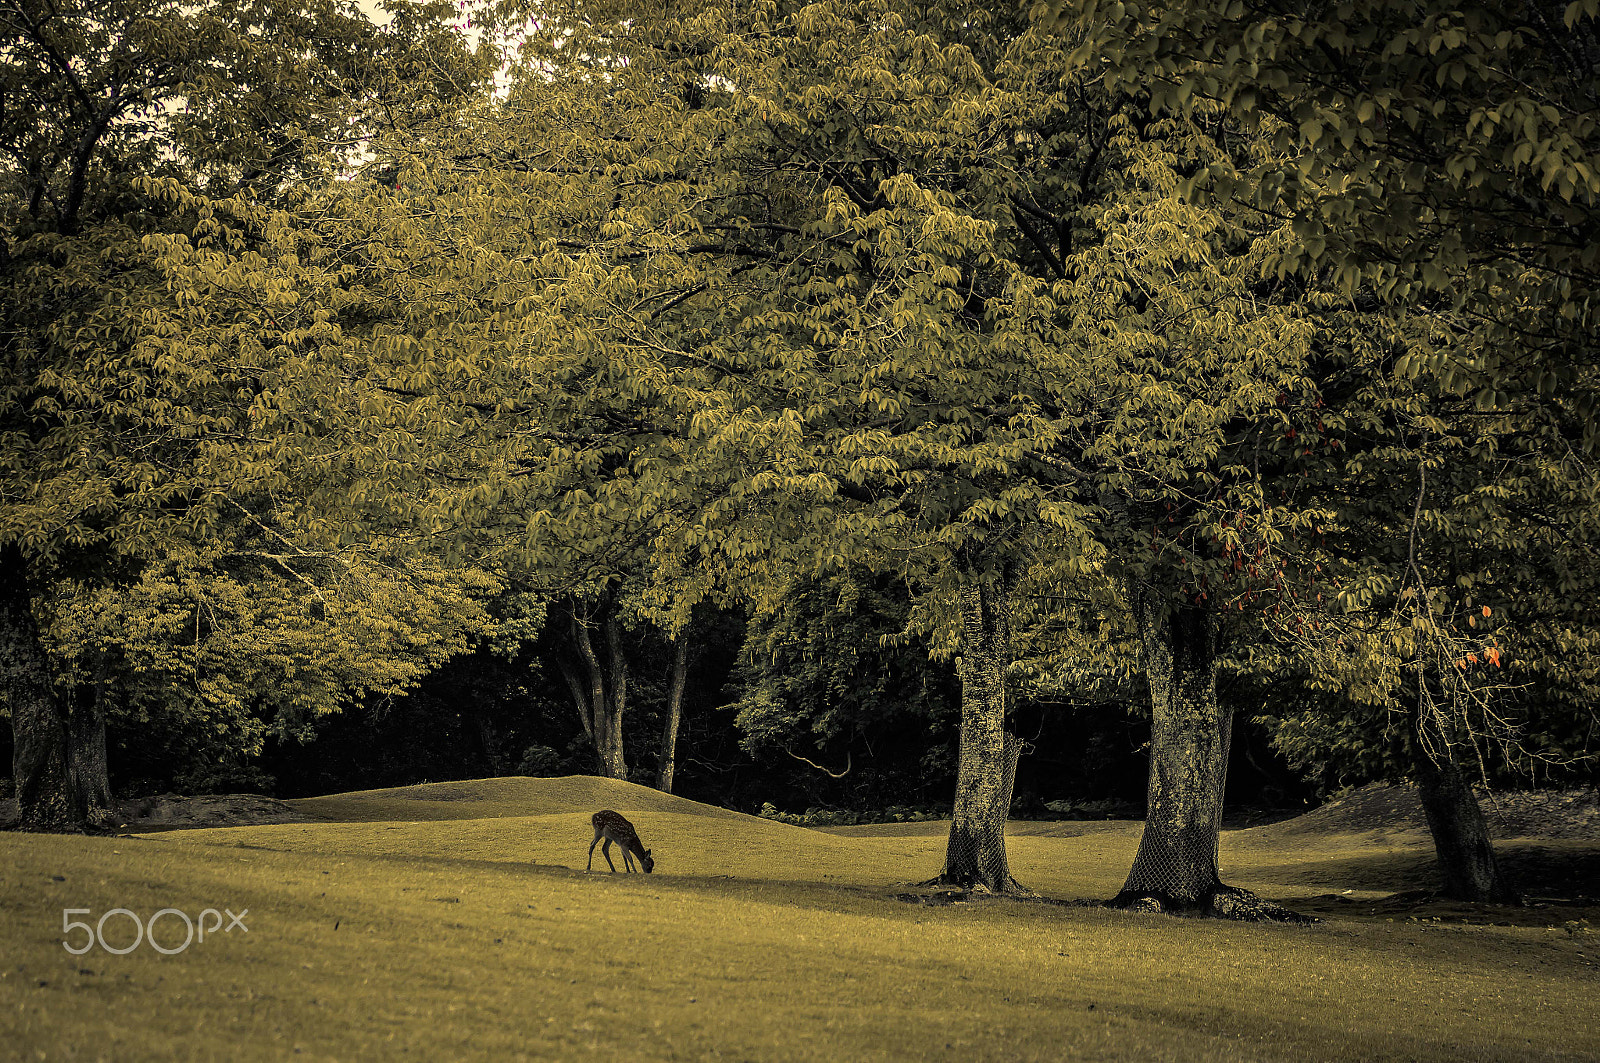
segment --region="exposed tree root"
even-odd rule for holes
[[[1152,892],[1125,891],[1105,903],[1106,907],[1141,913],[1199,915],[1207,917],[1252,922],[1265,921],[1304,925],[1320,923],[1320,919],[1302,914],[1261,898],[1249,890],[1217,883],[1208,893],[1194,900],[1182,900]]]
[[[920,889],[933,889],[945,892],[956,892],[964,895],[961,899],[973,894],[998,896],[1027,897],[1037,896],[1032,890],[1024,886],[1008,875],[1002,888],[996,889],[985,883],[970,877],[941,873],[939,876],[913,884]]]

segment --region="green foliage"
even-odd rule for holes
[[[481,617],[467,598],[483,589],[473,572],[446,578],[432,564],[389,565],[389,549],[321,549],[371,539],[346,507],[304,511],[307,480],[279,464],[262,406],[300,337],[273,332],[275,316],[296,297],[282,286],[239,293],[250,308],[229,333],[187,343],[180,310],[210,301],[214,292],[184,285],[162,261],[175,244],[215,256],[255,254],[256,243],[237,219],[260,216],[335,176],[378,130],[437,115],[485,81],[490,55],[471,56],[446,4],[395,1],[379,26],[356,4],[333,0],[293,6],[238,0],[199,3],[43,3],[21,0],[0,17],[0,339],[0,552],[15,575],[15,595],[45,619],[49,676],[7,674],[14,690],[43,690],[45,704],[19,724],[18,743],[59,764],[88,752],[55,748],[64,706],[79,700],[101,714],[96,692],[119,688],[130,699],[112,715],[129,727],[158,718],[189,729],[172,741],[171,773],[188,758],[241,757],[257,747],[269,726],[289,731],[365,691],[397,690],[461,642]],[[40,785],[72,787],[71,774],[56,773]]]
[[[1127,643],[1112,635],[1134,587],[1228,615],[1245,669],[1309,658],[1318,682],[1389,702],[1400,694],[1399,668],[1440,625],[1413,607],[1462,578],[1484,585],[1487,558],[1428,568],[1392,551],[1413,497],[1405,471],[1466,459],[1448,497],[1427,513],[1471,515],[1427,534],[1461,541],[1563,480],[1540,443],[1574,423],[1575,406],[1514,410],[1410,377],[1408,357],[1477,340],[1460,315],[1390,322],[1349,307],[1347,275],[1290,276],[1310,247],[1301,216],[1276,217],[1277,201],[1193,193],[1294,167],[1302,153],[1270,120],[1240,127],[1222,96],[1184,102],[1084,73],[1080,45],[1001,12],[843,2],[797,8],[685,8],[642,19],[630,4],[549,5],[524,43],[508,96],[383,140],[377,150],[398,186],[346,182],[290,220],[258,222],[264,254],[221,258],[173,245],[166,267],[214,296],[207,315],[187,309],[185,336],[225,335],[248,306],[226,292],[295,291],[293,336],[313,339],[274,393],[274,426],[296,440],[287,451],[378,520],[431,525],[448,549],[490,552],[546,579],[575,572],[586,589],[633,579],[639,609],[673,626],[704,596],[740,596],[772,614],[800,585],[862,570],[891,573],[919,595],[915,623],[939,653],[958,653],[951,607],[961,579],[1027,575],[1026,589],[1080,601],[1083,646],[1052,683],[1125,681]],[[1490,479],[1494,455],[1520,445],[1514,485]],[[750,721],[783,725],[787,711],[771,698]],[[1526,552],[1527,524],[1497,547],[1503,558]],[[1467,617],[1466,598],[1428,606]],[[1580,486],[1560,518],[1584,511]]]
[[[525,750],[516,767],[515,774],[536,777],[543,777],[559,774],[562,758],[557,751],[546,745],[532,745]]]
[[[146,567],[137,583],[111,588],[62,582],[46,601],[51,656],[61,664],[57,682],[67,688],[109,678],[121,685],[126,701],[122,711],[134,722],[157,710],[192,720],[195,729],[233,736],[229,745],[248,756],[259,752],[266,734],[305,736],[318,716],[341,709],[368,695],[397,695],[493,625],[482,604],[497,584],[477,573],[413,561],[394,568],[359,556],[343,566],[329,566],[316,581],[300,573],[256,569],[227,573],[214,565]]]
[[[1181,172],[1223,150],[1194,125],[1145,123],[1126,102],[1076,78],[1060,41],[989,11],[839,4],[628,20],[627,9],[587,5],[564,22],[553,13],[524,51],[530,65],[491,127],[473,130],[474,151],[444,147],[413,155],[431,213],[403,223],[415,227],[448,215],[452,255],[429,255],[477,293],[452,332],[452,353],[486,344],[509,319],[519,322],[513,360],[535,342],[560,362],[524,378],[570,381],[558,397],[529,395],[515,409],[590,407],[620,390],[632,415],[602,438],[631,429],[632,463],[596,482],[604,505],[648,513],[657,530],[658,580],[731,579],[771,604],[794,577],[885,567],[931,595],[948,596],[957,568],[981,572],[1047,559],[1064,579],[1155,579],[1201,595],[1230,562],[1211,548],[1236,542],[1241,508],[1263,543],[1309,528],[1317,515],[1265,504],[1252,462],[1297,458],[1293,428],[1315,418],[1305,368],[1310,326],[1256,290],[1282,239],[1265,215],[1198,210],[1172,196]],[[524,441],[518,464],[565,474],[577,454]],[[621,54],[628,64],[597,73],[597,56]],[[597,136],[603,122],[631,130],[626,138]],[[459,191],[469,171],[498,175]]]
[[[379,28],[351,4],[328,2],[288,9],[257,3],[42,5],[28,1],[5,24],[4,97],[29,100],[0,119],[0,264],[7,293],[4,323],[8,355],[0,383],[0,542],[15,543],[37,562],[65,565],[77,575],[112,556],[156,557],[180,541],[213,542],[248,509],[271,520],[254,498],[281,484],[257,435],[255,405],[290,349],[269,331],[274,307],[295,298],[281,288],[249,294],[254,313],[231,336],[186,345],[171,308],[205,301],[210,293],[176,284],[157,262],[161,247],[183,233],[213,253],[249,251],[211,201],[270,202],[303,181],[329,178],[338,158],[383,123],[437,109],[439,98],[466,91],[475,75],[458,38],[440,24],[449,5],[393,4],[393,19]]]
[[[1584,7],[1559,32],[1492,4],[1456,14],[1421,3],[1340,6],[1315,21],[1221,4],[1072,6],[1069,31],[977,4],[836,0],[801,7],[574,0],[494,11],[523,35],[503,98],[467,91],[497,51],[470,60],[455,37],[402,19],[394,55],[446,55],[442,75],[398,96],[407,119],[383,126],[364,174],[268,196],[254,185],[226,198],[196,145],[130,188],[149,216],[27,281],[35,293],[71,288],[77,303],[21,352],[38,364],[8,385],[9,494],[0,534],[44,559],[155,557],[197,540],[220,555],[267,535],[336,551],[380,533],[400,552],[483,564],[520,588],[499,629],[510,653],[539,627],[546,601],[613,599],[628,622],[681,630],[698,602],[749,602],[760,621],[752,641],[774,664],[748,689],[740,716],[755,742],[828,741],[882,710],[893,677],[865,680],[860,647],[895,631],[925,635],[935,656],[960,658],[959,587],[987,579],[1018,588],[1018,677],[1050,696],[1118,700],[1139,692],[1126,619],[1132,593],[1225,616],[1239,675],[1288,672],[1344,713],[1284,725],[1285,749],[1326,749],[1359,731],[1350,758],[1377,756],[1372,722],[1415,700],[1465,727],[1570,756],[1593,669],[1578,652],[1591,641],[1597,479],[1580,454],[1592,432],[1592,121],[1549,41],[1592,28]],[[881,578],[910,589],[910,610],[880,631],[857,608]],[[1566,701],[1557,725],[1512,718],[1519,684]],[[325,127],[369,131],[374,110],[355,107]],[[316,154],[305,148],[278,173],[281,186]],[[819,587],[843,607],[810,608]]]
[[[792,587],[782,611],[753,621],[748,628],[740,665],[733,678],[741,687],[740,698],[731,705],[746,748],[752,751],[798,749],[810,757],[842,739],[847,747],[860,735],[910,720],[924,720],[929,730],[950,721],[951,677],[931,662],[922,646],[905,646],[910,603],[905,590],[865,575],[854,579],[838,577]]]
[[[1587,450],[1595,444],[1595,292],[1600,273],[1600,115],[1593,92],[1596,10],[1592,4],[1494,2],[1459,5],[1420,0],[1335,4],[1312,10],[1296,4],[1170,3],[1103,4],[1092,1],[1053,5],[1082,39],[1080,59],[1106,72],[1108,82],[1146,93],[1154,110],[1182,113],[1218,101],[1244,126],[1266,133],[1277,151],[1250,167],[1212,166],[1196,173],[1187,186],[1195,194],[1236,197],[1291,217],[1295,237],[1278,262],[1283,270],[1328,276],[1351,295],[1464,312],[1448,340],[1406,353],[1395,367],[1403,374],[1427,370],[1449,390],[1470,393],[1481,406],[1500,407],[1518,393],[1565,414],[1563,431]]]
[[[1344,298],[1316,300],[1335,366],[1322,382],[1325,398],[1343,397],[1330,424],[1347,460],[1327,462],[1309,486],[1339,518],[1322,528],[1334,609],[1297,602],[1288,639],[1247,649],[1239,667],[1270,675],[1287,669],[1304,677],[1310,703],[1269,705],[1284,750],[1310,768],[1357,780],[1405,770],[1419,721],[1485,776],[1542,776],[1555,766],[1593,763],[1592,677],[1584,647],[1593,628],[1595,474],[1584,454],[1594,446],[1597,375],[1593,344],[1600,153],[1593,66],[1596,12],[1592,4],[1395,2],[1311,7],[1290,4],[1042,3],[1034,13],[1075,41],[1077,61],[1146,101],[1153,112],[1204,121],[1217,113],[1265,147],[1251,156],[1220,155],[1186,175],[1179,189],[1194,204],[1248,203],[1286,219],[1288,236],[1269,266],[1288,284],[1327,285]]]

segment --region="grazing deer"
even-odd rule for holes
[[[589,862],[586,870],[592,869],[592,858],[595,845],[604,840],[601,851],[614,874],[616,870],[609,853],[613,841],[621,847],[626,871],[634,871],[634,857],[637,856],[645,874],[652,872],[655,863],[650,850],[645,849],[633,825],[618,812],[603,809],[592,816],[592,822],[595,833],[589,849]]]

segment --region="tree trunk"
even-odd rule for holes
[[[672,792],[676,761],[675,754],[681,715],[683,696],[686,685],[688,658],[688,639],[685,631],[674,640],[674,653],[669,685],[661,749],[657,788],[666,793]]]
[[[14,739],[13,771],[20,814],[18,827],[23,831],[77,833],[99,823],[111,801],[106,765],[104,718],[98,697],[76,711],[54,689],[50,665],[31,608],[31,593],[24,574],[24,560],[16,549],[0,552],[0,689],[9,708]]]
[[[1421,801],[1433,841],[1446,896],[1463,901],[1502,904],[1520,904],[1522,900],[1499,869],[1482,810],[1465,773],[1451,761],[1435,762],[1421,741],[1413,741],[1413,748]]]
[[[591,637],[592,620],[575,605],[571,617],[570,632],[586,675],[583,679],[566,660],[557,662],[573,691],[586,732],[594,744],[598,771],[602,776],[626,780],[627,774],[622,738],[622,718],[626,708],[627,668],[622,642],[621,625],[613,617],[602,625],[606,638],[607,658],[602,661]]]
[[[109,661],[102,659],[98,666],[94,683],[89,689],[76,692],[68,723],[69,763],[73,766],[83,791],[87,809],[87,821],[92,825],[101,826],[109,822],[112,814],[112,798],[107,757],[106,724],[108,709],[119,689],[110,676]]]
[[[493,720],[485,713],[475,713],[475,721],[484,763],[490,775],[496,777],[503,775],[506,769],[505,757],[501,754],[499,736]]]
[[[607,774],[612,778],[627,780],[628,772],[624,755],[622,722],[627,703],[628,671],[621,624],[613,617],[608,620],[605,627],[608,646],[608,665],[607,672],[609,697],[606,704]]]
[[[956,792],[945,866],[937,881],[967,889],[979,887],[998,893],[1021,891],[1009,871],[1004,835],[1020,742],[1006,730],[1007,695],[1006,672],[1009,662],[1009,587],[1002,581],[972,581],[962,588],[961,729]]]
[[[1008,815],[1013,802],[1014,787],[1019,763],[1023,750],[1023,741],[1008,730],[1005,735],[1005,765],[1000,802],[1001,806],[1006,809]]]
[[[588,694],[583,680],[568,658],[564,654],[558,656],[556,662],[558,668],[566,681],[573,696],[578,715],[586,736],[594,743],[594,730],[591,709]]]
[[[1232,715],[1216,699],[1218,621],[1209,610],[1188,605],[1172,606],[1150,595],[1135,599],[1134,608],[1152,700],[1152,725],[1147,816],[1140,846],[1128,878],[1113,904],[1122,905],[1152,901],[1163,910],[1205,908],[1220,885],[1217,858]]]

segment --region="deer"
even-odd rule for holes
[[[589,849],[589,861],[585,871],[592,869],[592,859],[595,845],[605,839],[601,850],[613,874],[617,871],[609,853],[613,841],[621,847],[626,871],[635,871],[633,858],[637,857],[644,873],[652,873],[655,862],[649,849],[645,849],[633,825],[619,813],[611,810],[602,810],[592,815],[592,823],[595,833]]]

